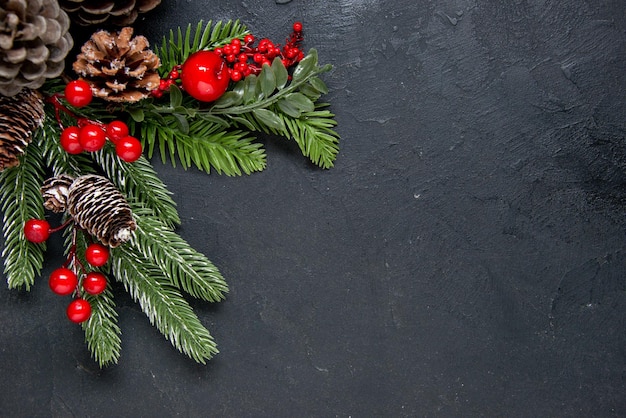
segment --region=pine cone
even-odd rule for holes
[[[60,7],[67,12],[73,21],[82,26],[97,25],[108,23],[118,26],[128,26],[133,24],[140,13],[144,13],[153,9],[161,3],[161,0],[129,0],[123,1],[101,0],[59,0]]]
[[[44,116],[44,107],[42,95],[37,90],[23,89],[18,95],[10,97],[0,96],[0,172],[8,168],[19,165],[19,158],[24,152],[26,148],[31,141],[33,132],[43,124]]]
[[[83,46],[73,66],[74,71],[92,86],[93,95],[112,102],[136,102],[146,97],[159,86],[160,78],[157,70],[160,65],[160,61],[156,54],[148,48],[149,44],[145,36],[137,36],[132,39],[133,29],[128,26],[117,33],[112,33],[105,31],[96,32]]]
[[[84,229],[105,245],[116,247],[129,240],[137,227],[130,207],[123,195],[109,180],[104,177],[96,175],[84,175],[73,179],[65,174],[47,180],[42,187],[42,195],[44,199],[44,207],[56,212],[67,211],[78,227]]]
[[[9,0],[0,2],[0,94],[7,96],[12,96],[18,93],[24,87],[36,89],[42,86],[46,79],[59,76],[64,68],[64,60],[73,45],[73,40],[68,31],[70,23],[67,14],[60,9],[56,0]]]

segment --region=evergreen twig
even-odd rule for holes
[[[218,352],[215,342],[209,332],[201,323],[189,305],[178,290],[171,284],[171,280],[167,277],[134,247],[123,245],[112,250],[113,257],[112,270],[116,278],[123,283],[126,289],[134,300],[138,302],[150,321],[171,343],[177,349],[198,362],[205,364],[208,359]]]
[[[185,291],[195,297],[211,302],[216,302],[224,299],[224,293],[228,292],[228,286],[220,273],[213,263],[208,260],[206,256],[196,251],[178,235],[165,228],[161,221],[150,214],[144,214],[140,208],[133,208],[138,224],[138,228],[131,242],[132,247],[142,255],[151,264],[157,266],[163,274],[170,279],[171,284]]]
[[[45,244],[34,244],[27,241],[23,234],[23,226],[26,221],[34,218],[43,219],[44,211],[40,188],[44,178],[44,164],[42,156],[42,151],[37,141],[33,141],[20,159],[20,165],[3,171],[0,175],[0,189],[1,209],[4,215],[3,220],[4,249],[2,255],[4,259],[4,271],[9,288],[24,288],[29,291],[34,282],[35,278],[40,275],[44,258]]]

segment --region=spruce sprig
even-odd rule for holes
[[[218,352],[215,342],[209,331],[201,323],[191,307],[177,288],[173,286],[169,278],[134,246],[123,245],[112,250],[113,259],[112,266],[113,274],[124,286],[134,300],[138,303],[151,322],[171,343],[177,349],[198,362],[205,364],[208,359]]]
[[[40,188],[45,175],[42,151],[37,141],[33,141],[21,157],[19,165],[5,170],[0,175],[0,189],[1,209],[3,213],[3,224],[4,248],[2,254],[4,261],[4,272],[9,288],[24,288],[28,291],[41,273],[44,259],[45,244],[34,244],[27,241],[23,233],[23,227],[26,221],[35,218],[39,219],[43,218],[44,212]]]
[[[81,324],[85,334],[85,340],[90,351],[94,359],[98,363],[101,368],[113,364],[117,363],[121,354],[121,335],[122,331],[118,325],[118,316],[113,295],[108,284],[106,291],[96,296],[92,296],[87,294],[83,297],[91,304],[92,310],[91,318]]]
[[[144,258],[161,270],[161,274],[169,278],[172,285],[185,291],[195,297],[211,302],[216,302],[223,299],[228,287],[223,277],[213,263],[209,261],[207,257],[193,249],[185,240],[165,227],[160,220],[136,205],[133,210],[137,218],[138,228],[130,244],[134,249],[142,254]]]
[[[150,159],[157,148],[163,162],[170,161],[174,167],[179,162],[184,169],[194,166],[208,173],[213,169],[218,173],[231,176],[245,174],[263,170],[266,165],[266,155],[261,145],[254,142],[247,132],[237,129],[225,130],[222,125],[209,122],[202,115],[182,117],[180,113],[175,113],[166,109],[154,107],[151,112],[146,112],[140,128],[141,136],[144,140],[147,155]]]

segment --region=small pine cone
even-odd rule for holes
[[[57,77],[62,73],[65,65],[65,58],[73,45],[72,37],[68,31],[70,24],[67,14],[59,8],[57,0],[11,0],[0,2],[0,95],[14,96],[23,88],[37,89],[42,86],[46,79]]]
[[[73,66],[74,71],[91,85],[94,96],[113,102],[135,102],[149,96],[151,92],[159,86],[160,78],[157,71],[160,64],[159,58],[149,47],[147,39],[143,36],[132,37],[133,29],[125,26],[119,33],[112,33],[105,31],[96,32],[83,46]]]
[[[44,107],[42,95],[37,90],[23,89],[18,95],[10,97],[0,96],[0,172],[8,168],[19,165],[19,157],[24,153],[26,148],[31,141],[33,132],[43,124],[44,118]]]
[[[44,184],[41,189],[43,199],[45,208],[56,213],[64,212],[66,210],[67,202],[67,198],[69,194],[69,190],[74,180],[75,179],[70,176],[62,174],[62,175],[48,179]]]
[[[128,26],[133,24],[140,13],[144,13],[153,9],[161,3],[161,0],[127,0],[123,1],[101,0],[59,0],[60,7],[67,12],[72,20],[81,26],[100,25],[109,23],[118,26]]]
[[[129,240],[137,227],[130,206],[124,197],[112,183],[104,177],[96,175],[84,175],[72,180],[69,176],[62,175],[57,177],[47,180],[42,188],[46,208],[56,211],[66,210],[79,228],[84,229],[105,245],[112,247],[116,247]]]

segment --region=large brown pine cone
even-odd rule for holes
[[[77,226],[85,230],[105,245],[112,247],[116,247],[129,240],[137,227],[130,206],[122,194],[107,178],[97,175],[85,175],[75,178],[65,175],[61,175],[47,180],[42,187],[42,193],[45,208],[57,212],[66,211],[72,218]]]
[[[110,24],[118,26],[128,26],[133,24],[140,13],[144,13],[153,9],[161,3],[161,0],[126,0],[122,1],[102,0],[59,0],[60,7],[67,12],[72,20],[82,26]]]
[[[105,31],[99,31],[92,35],[91,39],[84,44],[73,66],[75,72],[91,85],[94,96],[113,102],[135,102],[146,97],[159,86],[160,78],[157,70],[160,65],[160,61],[157,55],[150,49],[147,39],[143,36],[132,37],[133,29],[125,26],[119,33],[112,33]]]
[[[60,9],[56,0],[9,0],[0,2],[0,95],[12,96],[18,93],[24,87],[36,89],[42,86],[46,79],[59,76],[64,68],[64,60],[73,45],[73,40],[68,31],[70,23],[67,14]]]
[[[8,168],[19,165],[19,158],[24,152],[26,148],[31,141],[33,132],[42,125],[44,118],[44,107],[42,95],[37,90],[23,89],[19,94],[10,97],[6,96],[0,96],[0,172]]]

